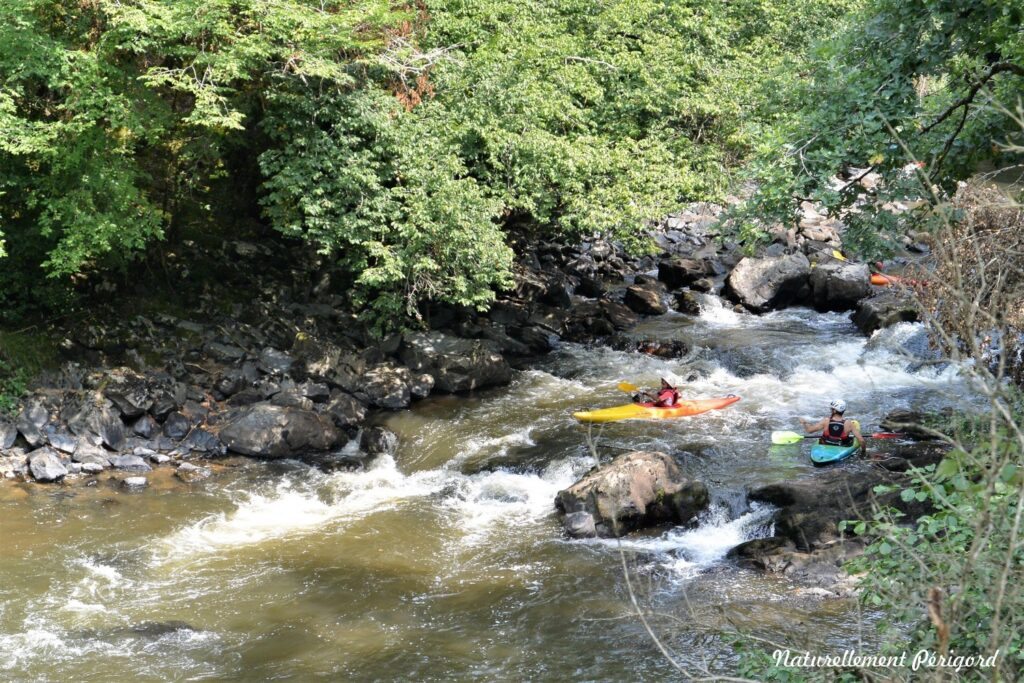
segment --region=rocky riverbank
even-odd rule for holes
[[[820,217],[808,217],[799,231],[782,234],[757,257],[744,256],[716,230],[722,207],[696,205],[654,228],[661,253],[632,259],[611,243],[595,241],[572,247],[547,243],[523,245],[514,286],[485,314],[457,308],[433,308],[424,312],[424,329],[377,339],[352,314],[331,266],[295,253],[278,253],[244,242],[225,243],[212,253],[196,249],[176,260],[182,300],[159,310],[134,311],[114,303],[98,303],[86,318],[52,327],[46,332],[61,340],[62,365],[41,377],[17,415],[0,420],[0,472],[6,479],[72,485],[108,484],[134,489],[175,480],[187,484],[202,481],[239,458],[301,458],[326,470],[359,468],[376,455],[397,450],[397,436],[376,424],[384,412],[401,410],[431,393],[462,393],[510,382],[515,367],[526,367],[561,340],[608,345],[663,357],[681,357],[689,351],[684,344],[622,334],[642,319],[671,310],[698,315],[700,293],[719,294],[745,310],[761,312],[791,305],[808,305],[823,311],[853,309],[865,332],[914,316],[907,294],[869,286],[867,266],[835,259],[839,234]],[[687,478],[668,454],[646,453],[625,456],[590,474],[557,498],[571,536],[616,535],[662,523],[683,524],[693,521],[709,503],[705,484]],[[835,522],[866,510],[874,480],[898,476],[881,471],[855,484],[843,473],[825,473],[808,481],[813,493],[752,491],[749,498],[777,505],[776,537],[734,551],[738,562],[791,574],[821,561],[836,567],[835,553],[857,547],[835,531]],[[217,271],[218,287],[190,274],[203,263]],[[911,462],[893,457],[887,468],[905,471]],[[856,490],[848,507],[832,494]],[[817,501],[817,510],[802,509],[808,501]],[[818,526],[831,519],[827,533]]]

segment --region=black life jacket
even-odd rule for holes
[[[831,445],[835,445],[848,446],[853,444],[854,438],[848,427],[845,419],[841,418],[837,420],[830,419],[820,439],[820,443]]]

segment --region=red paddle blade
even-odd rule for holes
[[[888,432],[880,432],[867,435],[868,438],[883,439],[893,439],[905,437],[906,435],[902,433]]]

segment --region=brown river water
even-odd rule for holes
[[[665,360],[602,348],[567,345],[516,377],[511,386],[466,397],[432,397],[382,421],[402,437],[398,455],[377,459],[366,471],[325,474],[297,462],[225,461],[210,480],[186,487],[165,468],[150,474],[151,488],[134,494],[117,487],[116,479],[66,487],[0,483],[0,681],[482,680],[656,680],[681,677],[649,638],[632,603],[630,588],[665,646],[691,671],[735,672],[735,630],[795,648],[826,652],[870,648],[878,615],[862,612],[853,600],[819,600],[785,578],[741,569],[723,557],[738,542],[771,534],[771,508],[746,503],[748,487],[815,473],[801,447],[770,447],[771,429],[792,429],[797,415],[820,417],[833,397],[843,396],[868,430],[891,408],[969,408],[969,389],[951,366],[920,365],[922,329],[905,323],[865,340],[843,315],[795,309],[759,317],[736,314],[709,297],[699,320],[671,314],[643,324],[634,335],[687,341],[696,350],[685,359]],[[676,454],[687,473],[708,483],[713,505],[695,527],[662,529],[616,541],[570,541],[563,536],[552,505],[554,496],[595,464],[571,411],[624,403],[617,381],[653,384],[665,373],[697,377],[683,388],[687,398],[739,394],[744,400],[721,412],[661,423],[633,422],[611,424],[596,434],[603,459],[627,448],[655,448]],[[841,467],[867,467],[855,460]]]

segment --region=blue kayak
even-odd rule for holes
[[[848,446],[814,443],[811,448],[810,457],[812,461],[817,465],[828,464],[838,462],[855,453],[860,448],[855,439],[853,444]]]

